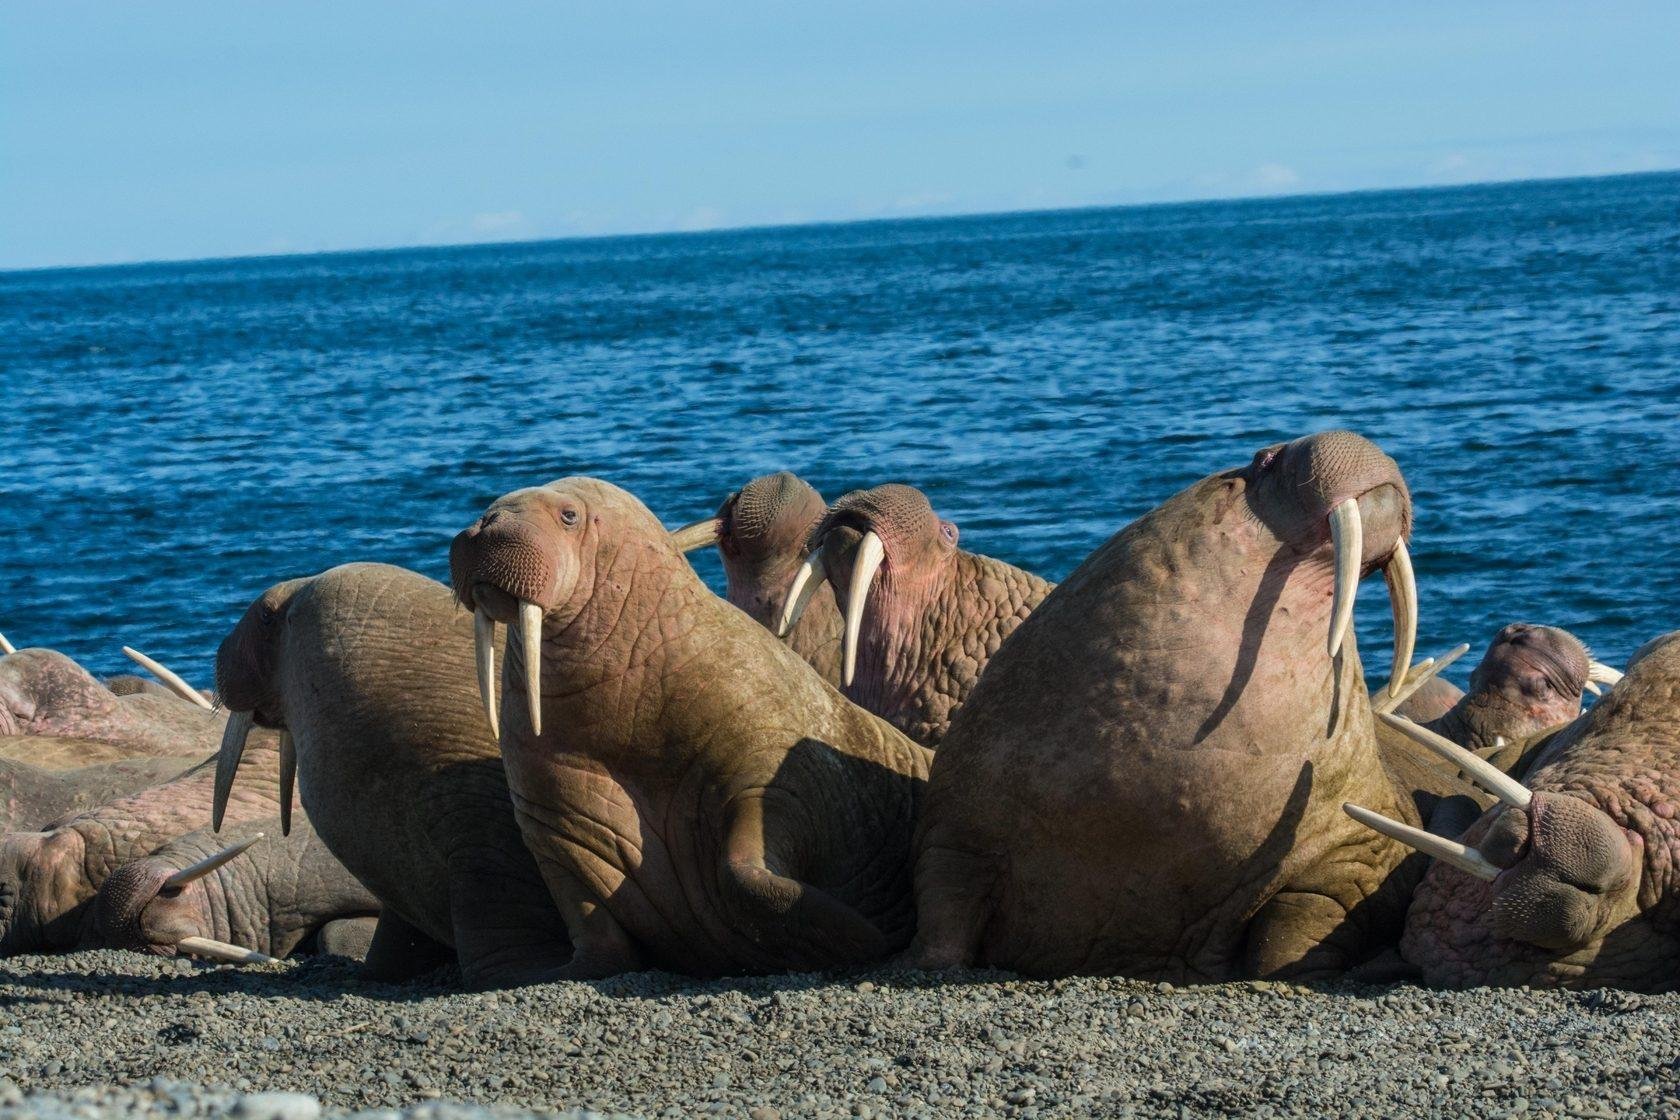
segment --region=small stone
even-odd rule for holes
[[[781,1113],[774,1107],[760,1105],[750,1108],[747,1113],[749,1120],[781,1120]]]
[[[867,1083],[865,1090],[871,1093],[885,1093],[888,1088],[886,1081],[881,1076],[876,1076]]]

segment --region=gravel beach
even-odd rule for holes
[[[1026,982],[1003,975],[884,972],[699,982],[662,974],[480,994],[451,991],[447,973],[404,987],[361,983],[349,961],[327,957],[244,970],[114,952],[0,961],[0,1119],[83,1120],[107,1116],[304,1120],[364,1112],[431,1120],[528,1114],[771,1117],[1348,1115],[1543,1116],[1680,1115],[1680,996],[1493,990],[1448,994],[1409,987],[1302,987],[1261,983],[1178,988],[1116,980]]]

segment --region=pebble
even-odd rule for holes
[[[1680,996],[1497,990],[1438,992],[1403,986],[1213,984],[1178,987],[1113,979],[1037,982],[986,971],[935,977],[901,971],[697,981],[656,973],[487,994],[463,993],[448,971],[402,986],[363,983],[345,961],[311,959],[252,972],[101,952],[0,960],[0,1120],[603,1120],[703,1116],[774,1120],[790,1117],[1170,1117],[1436,1114],[1516,1118],[1680,1114]]]

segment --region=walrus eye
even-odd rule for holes
[[[940,520],[940,533],[942,538],[947,544],[955,545],[958,538],[958,532],[956,526],[948,521]]]
[[[576,509],[568,507],[563,509],[560,514],[560,519],[562,523],[568,527],[575,526],[579,519],[579,515]]]
[[[1283,445],[1275,445],[1258,451],[1252,463],[1252,470],[1257,473],[1265,470],[1274,464],[1281,452]]]

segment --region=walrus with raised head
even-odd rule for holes
[[[884,721],[847,702],[790,648],[704,586],[651,513],[633,495],[597,479],[569,478],[501,497],[452,543],[451,572],[459,601],[474,611],[487,644],[498,624],[511,626],[499,711],[501,745],[520,828],[566,921],[576,952],[564,975],[580,979],[652,967],[706,975],[847,966],[879,959],[907,943],[914,926],[908,875],[909,840],[930,755]]]
[[[1413,522],[1409,493],[1396,463],[1372,443],[1350,432],[1328,432],[1261,449],[1249,464],[1199,481],[1115,535],[1044,599],[993,657],[937,752],[917,841],[915,878],[920,927],[910,960],[925,967],[987,964],[1041,976],[1114,973],[1178,981],[1329,974],[1360,962],[1397,938],[1411,881],[1397,875],[1408,849],[1363,829],[1340,812],[1342,801],[1363,799],[1414,825],[1421,821],[1413,790],[1392,776],[1379,748],[1350,622],[1359,578],[1380,568],[1388,578],[1395,618],[1395,688],[1411,661],[1417,598],[1406,543]]]

